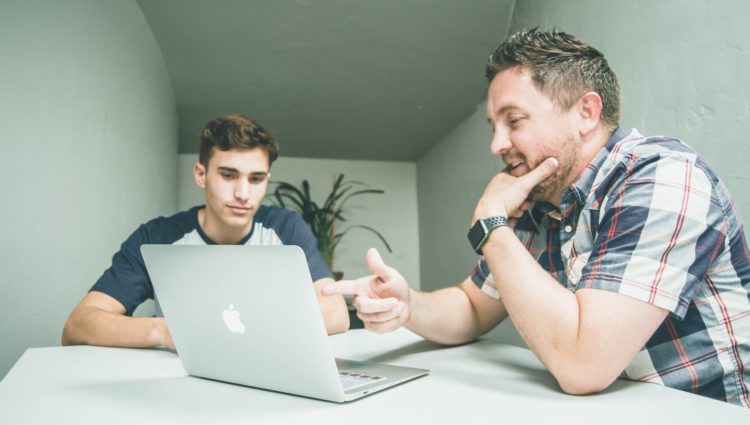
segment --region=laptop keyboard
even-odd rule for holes
[[[357,373],[349,371],[345,371],[339,370],[339,374],[342,384],[344,391],[346,391],[386,379],[385,377],[375,376]]]

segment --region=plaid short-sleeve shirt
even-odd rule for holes
[[[744,406],[750,408],[750,321],[750,256],[742,223],[727,188],[698,154],[679,140],[659,136],[643,138],[636,130],[621,131],[615,133],[604,148],[570,187],[564,191],[559,212],[547,204],[538,204],[518,221],[515,232],[537,262],[570,291],[593,288],[620,293],[666,309],[670,314],[622,374],[625,378],[656,383]],[[500,297],[484,258],[480,258],[471,280],[486,293],[496,298]]]

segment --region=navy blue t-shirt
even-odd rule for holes
[[[122,245],[120,250],[113,257],[112,264],[92,287],[90,291],[99,291],[111,296],[121,303],[126,309],[126,315],[130,316],[137,307],[146,300],[154,298],[154,291],[140,251],[141,244],[182,244],[191,245],[216,244],[203,233],[198,221],[198,211],[204,206],[197,206],[169,217],[159,217],[141,225]],[[304,251],[313,281],[332,276],[317,248],[317,242],[309,227],[297,213],[280,207],[261,205],[254,217],[251,232],[236,244],[241,245],[297,245]]]

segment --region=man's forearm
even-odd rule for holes
[[[166,323],[163,318],[135,318],[126,316],[94,307],[83,307],[76,310],[70,317],[65,325],[62,338],[62,345],[72,345],[83,344],[103,346],[142,348],[164,345],[174,349]]]
[[[493,232],[489,241],[483,248],[495,281],[503,298],[504,305],[527,344],[557,379],[563,390],[576,395],[600,391],[610,385],[628,365],[667,316],[668,310],[619,293],[597,289],[582,289],[573,293],[561,285],[531,257],[510,229],[500,228]]]
[[[441,344],[450,345],[460,344],[474,340],[483,333],[480,326],[479,321],[466,293],[457,287],[450,287],[433,292],[428,293],[410,290],[410,318],[405,326],[424,338]]]
[[[532,257],[509,228],[501,228],[494,231],[483,248],[492,274],[502,296],[505,307],[521,335],[530,348],[557,378],[578,366],[573,363],[589,361],[585,348],[580,342],[580,328],[581,310],[576,295],[562,286],[543,269]]]

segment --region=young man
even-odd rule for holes
[[[665,137],[643,137],[636,131],[619,129],[619,85],[601,52],[562,32],[532,30],[517,33],[504,41],[491,57],[486,72],[488,82],[487,117],[493,132],[490,150],[509,166],[492,179],[475,208],[469,238],[472,246],[481,256],[473,274],[458,286],[426,294],[411,290],[399,272],[385,265],[374,249],[367,253],[367,262],[375,275],[326,287],[323,294],[352,293],[360,317],[370,331],[385,332],[404,326],[426,338],[444,344],[459,344],[478,338],[510,315],[522,338],[556,378],[564,392],[579,394],[598,392],[608,387],[618,376],[663,384],[750,408],[750,261],[742,224],[727,189],[701,157],[681,141]]]
[[[141,244],[205,244],[298,245],[304,250],[314,282],[325,324],[329,333],[344,332],[349,326],[348,312],[342,295],[324,296],[319,291],[325,283],[332,283],[331,274],[318,251],[316,240],[308,227],[296,213],[280,208],[261,205],[267,189],[271,165],[278,156],[278,147],[272,136],[255,121],[240,115],[232,115],[212,120],[202,131],[199,158],[193,169],[196,184],[205,190],[205,204],[166,218],[160,217],[141,225],[122,245],[120,251],[114,255],[112,263],[70,315],[65,325],[62,338],[63,345],[82,344],[127,347],[143,347],[164,346],[175,349],[166,320],[161,317],[132,317],[133,310],[144,301],[155,296],[140,251]]]

